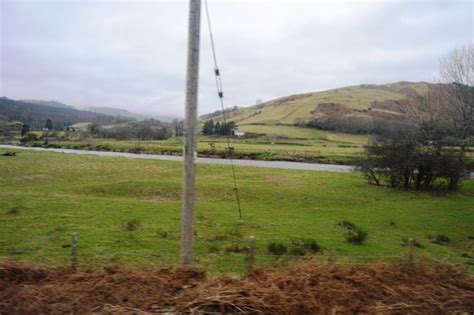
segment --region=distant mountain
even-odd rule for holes
[[[83,111],[67,107],[57,107],[21,101],[17,101],[2,97],[0,100],[0,116],[10,121],[20,121],[28,124],[32,127],[43,127],[47,119],[51,120],[55,126],[66,126],[81,122],[87,122],[106,123],[116,121],[116,117],[96,113],[89,111]]]
[[[35,100],[27,99],[23,99],[25,100],[19,100],[17,101],[23,102],[40,105],[52,107],[56,108],[60,108],[75,109],[73,106],[67,105],[59,102],[53,101]]]
[[[111,107],[102,107],[90,106],[85,108],[86,110],[90,111],[107,115],[125,118],[130,118],[139,120],[143,120],[149,118],[147,116],[130,112],[124,109],[115,108]]]
[[[155,114],[143,113],[133,113],[128,111],[124,109],[115,108],[111,107],[103,107],[91,106],[85,108],[88,110],[94,112],[108,115],[118,117],[126,118],[130,118],[138,120],[143,120],[151,118],[156,119],[163,122],[171,122],[178,117]]]
[[[145,114],[143,115],[147,115],[147,116],[158,120],[162,122],[166,122],[170,123],[175,120],[180,120],[184,119],[176,116],[163,115],[155,114]]]

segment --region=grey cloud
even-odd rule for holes
[[[268,99],[294,93],[314,91],[361,83],[383,83],[401,80],[432,80],[437,76],[438,58],[456,46],[473,40],[473,4],[469,1],[367,1],[363,2],[279,1],[209,1],[219,62],[223,78],[227,105],[251,105],[259,98]],[[34,98],[53,99],[75,105],[117,106],[133,111],[183,115],[186,45],[187,1],[133,1],[109,2],[38,1],[32,2],[1,0],[0,94],[13,98]],[[218,109],[207,28],[203,22],[201,48],[200,114]]]

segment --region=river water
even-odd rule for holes
[[[354,170],[353,166],[326,164],[296,162],[276,161],[248,160],[238,160],[234,160],[234,165],[241,166],[246,166],[270,168],[300,170],[337,172],[350,172]],[[14,150],[26,150],[54,152],[70,154],[93,155],[111,157],[136,158],[143,159],[162,160],[182,162],[184,157],[180,156],[163,155],[151,154],[139,154],[120,152],[96,151],[70,149],[31,147],[26,147],[10,145],[0,145],[0,148],[4,148]],[[196,162],[200,164],[211,164],[230,165],[230,159],[206,158],[197,157]]]

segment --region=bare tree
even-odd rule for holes
[[[440,59],[440,72],[441,78],[444,83],[450,83],[447,88],[447,99],[449,103],[447,107],[450,112],[447,118],[452,120],[453,124],[458,131],[461,141],[461,150],[465,151],[469,145],[470,139],[473,134],[474,106],[474,44],[471,43],[456,49]]]
[[[385,124],[380,128],[380,133],[366,149],[366,155],[357,162],[358,167],[365,175],[368,181],[378,185],[386,183],[393,187],[413,187],[417,189],[428,189],[443,185],[452,190],[457,188],[458,184],[467,173],[469,161],[466,154],[473,138],[474,100],[474,45],[468,45],[456,49],[441,59],[440,70],[444,83],[433,86],[424,94],[414,96],[409,103],[409,112],[408,119],[402,124]]]

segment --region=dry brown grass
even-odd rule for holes
[[[449,265],[441,264],[431,265],[392,263],[358,264],[307,262],[295,263],[284,268],[258,269],[242,277],[221,276],[217,277],[207,277],[204,271],[198,268],[167,268],[143,270],[132,270],[113,268],[73,273],[66,269],[48,268],[11,262],[3,263],[0,268],[0,314],[43,314],[88,313],[114,314],[185,313],[228,313],[329,314],[365,313],[372,314],[433,314],[464,313],[474,311],[474,277],[465,270]]]

